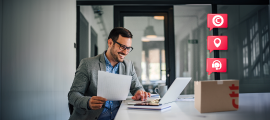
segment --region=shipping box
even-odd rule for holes
[[[195,107],[199,112],[204,113],[210,112],[227,111],[238,110],[239,106],[239,81],[237,80],[215,80],[217,81],[212,80],[210,81],[194,81],[194,91],[195,103]]]

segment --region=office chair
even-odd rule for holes
[[[68,104],[70,115],[72,115],[73,111],[73,105],[69,103]]]

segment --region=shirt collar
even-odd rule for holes
[[[112,66],[109,60],[107,59],[106,54],[107,50],[105,53],[104,51],[104,56],[106,65],[108,65]],[[114,67],[118,67],[119,65],[119,63],[116,63],[118,64]]]

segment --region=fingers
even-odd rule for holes
[[[140,91],[141,100],[142,102],[145,98],[144,93],[144,91]]]
[[[145,100],[147,100],[148,94],[147,92],[144,92],[144,96]]]
[[[92,105],[91,109],[94,110],[101,109],[101,108],[103,104],[92,104]]]
[[[107,99],[99,96],[94,96],[92,97],[94,100],[103,101],[103,102],[107,101]]]
[[[132,98],[133,100],[137,100],[136,96],[133,96]]]
[[[90,108],[93,110],[100,109],[104,103],[105,101],[106,103],[107,99],[102,97],[96,96],[94,96],[90,99],[89,104]]]
[[[90,102],[93,104],[103,104],[104,102],[103,101],[93,100]]]
[[[139,90],[139,92],[138,90],[132,98],[134,100],[140,100],[141,96],[140,93],[141,95],[141,90]]]
[[[141,90],[140,90],[136,92],[135,95],[131,98],[134,100],[141,100],[142,101],[147,100],[147,97],[151,98],[149,97],[151,97],[151,93],[146,92]]]

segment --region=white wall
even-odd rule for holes
[[[1,51],[2,53],[1,90],[2,88],[1,115],[2,120],[60,120],[69,118],[68,101],[67,95],[74,77],[76,64],[76,50],[73,45],[76,41],[76,0],[4,0],[1,9],[3,8],[3,23]]]

